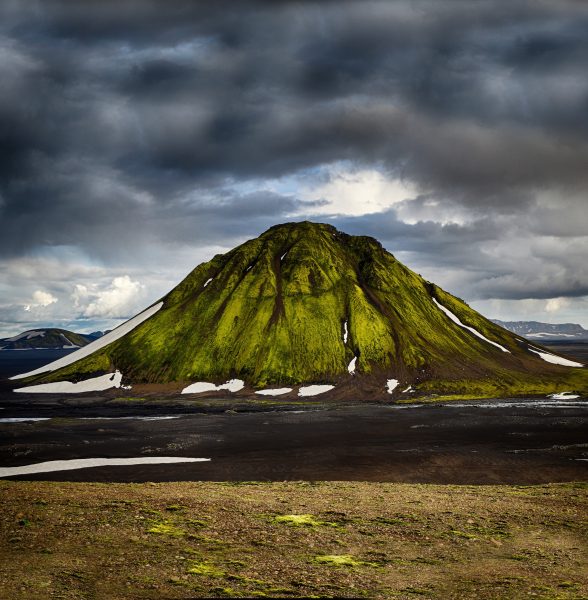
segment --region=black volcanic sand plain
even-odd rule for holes
[[[196,414],[167,414],[176,418],[160,420],[142,420],[136,409],[131,417],[85,418],[58,417],[45,421],[21,423],[0,423],[0,464],[5,467],[72,458],[173,456],[211,458],[207,463],[151,465],[124,467],[102,467],[25,476],[26,479],[123,482],[197,480],[224,481],[340,480],[453,484],[528,484],[582,480],[588,473],[588,405],[548,406],[531,401],[503,401],[436,405],[307,407],[291,406],[277,410],[272,405],[250,412],[233,407],[222,412],[203,412]],[[143,408],[141,414],[154,417]]]

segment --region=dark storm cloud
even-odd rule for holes
[[[337,221],[385,240],[392,249],[434,258],[456,266],[468,244],[471,267],[499,279],[497,294],[518,297],[519,287],[507,280],[509,265],[493,270],[482,245],[505,234],[503,216],[528,220],[528,229],[541,235],[569,235],[586,227],[584,190],[588,182],[588,9],[583,2],[495,1],[214,2],[135,0],[23,1],[0,4],[0,254],[15,257],[38,247],[73,245],[105,260],[132,254],[143,244],[212,244],[255,235],[268,226],[311,208],[287,193],[241,190],[267,178],[317,176],[317,168],[342,161],[358,167],[378,167],[476,218],[475,225],[402,224],[397,213]],[[545,191],[570,201],[564,216],[552,206],[536,207],[536,193]],[[551,292],[583,290],[588,279],[571,284],[557,283]],[[546,294],[548,286],[540,285],[535,293]],[[561,216],[572,229],[557,225]]]

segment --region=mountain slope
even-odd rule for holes
[[[105,336],[99,349],[74,363],[36,378],[34,383],[86,377],[119,369],[130,383],[157,383],[206,381],[221,382],[237,377],[253,388],[306,383],[334,383],[356,389],[376,389],[384,392],[388,379],[414,386],[423,391],[494,393],[520,393],[559,389],[563,381],[576,388],[584,386],[586,371],[579,363],[564,360],[491,322],[459,300],[402,265],[373,238],[349,236],[328,225],[303,222],[276,226],[256,238],[199,266],[133,327],[117,335],[117,329]]]
[[[0,339],[0,350],[52,349],[62,349],[82,347],[90,343],[94,339],[84,335],[61,329],[51,328],[40,328],[33,330],[29,330],[12,337]]]

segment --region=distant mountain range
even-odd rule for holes
[[[588,339],[588,331],[578,324],[569,323],[559,324],[552,324],[533,321],[518,321],[506,322],[498,320],[492,320],[493,322],[506,329],[526,338],[538,340],[559,340]]]
[[[42,349],[75,349],[85,346],[96,339],[103,336],[105,332],[98,331],[87,334],[79,334],[67,330],[54,328],[40,328],[33,330],[29,330],[12,337],[6,338],[0,338],[0,350],[19,350]]]

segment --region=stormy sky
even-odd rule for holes
[[[331,223],[347,233],[375,236],[404,263],[490,317],[588,324],[588,3],[570,0],[447,0],[204,2],[170,0],[64,1],[0,0],[0,336],[45,324],[85,331],[116,325],[168,291],[196,265],[281,222],[308,219]]]

